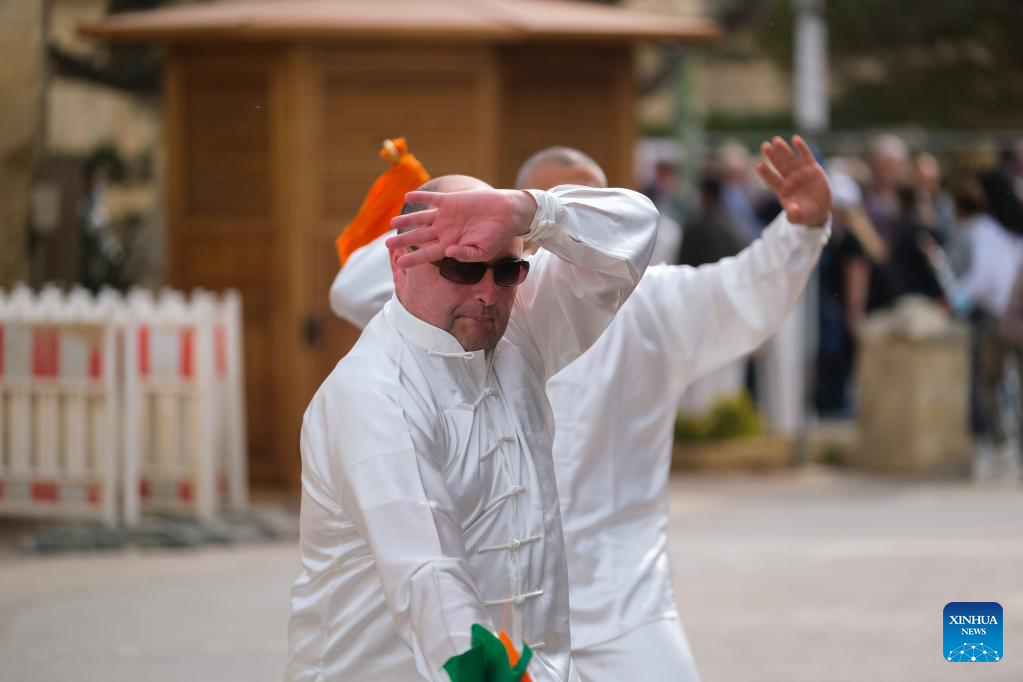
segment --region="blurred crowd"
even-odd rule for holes
[[[821,417],[842,417],[854,414],[857,334],[866,317],[908,295],[926,298],[971,328],[972,379],[970,388],[973,432],[998,445],[1006,439],[1007,425],[1019,429],[1019,399],[1005,400],[1006,385],[1015,382],[1018,396],[1018,371],[1023,365],[1023,279],[1019,276],[1023,257],[1023,145],[1004,149],[988,164],[957,163],[955,158],[942,159],[926,150],[913,150],[895,134],[882,134],[873,139],[864,153],[823,159],[831,182],[834,201],[832,237],[821,258],[817,293],[818,339],[812,402]],[[700,265],[739,253],[781,209],[753,171],[754,156],[740,143],[728,143],[715,150],[704,165],[694,191],[685,192],[677,164],[665,161],[657,163],[645,191],[664,215],[654,261]]]

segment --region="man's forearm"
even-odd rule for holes
[[[523,238],[536,242],[568,263],[579,264],[596,271],[617,274],[622,263],[628,264],[634,276],[633,287],[645,269],[653,249],[659,215],[652,203],[644,196],[631,190],[564,186],[555,191],[526,190],[533,196],[538,206],[529,233]]]
[[[656,233],[658,214],[648,198],[629,190],[603,189],[574,186],[561,186],[550,192],[530,190],[539,205],[531,229],[525,238],[543,247],[518,295],[518,315],[540,352],[549,377],[573,360],[596,340],[638,283],[648,263]]]

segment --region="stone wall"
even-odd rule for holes
[[[43,0],[0,1],[0,286],[8,287],[28,277],[27,228],[29,217],[29,199],[34,171],[41,150],[43,113],[43,86],[45,77],[43,53],[44,39],[44,13]]]

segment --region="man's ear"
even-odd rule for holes
[[[400,255],[396,249],[389,249],[389,260],[392,271],[392,273],[397,271],[397,259]]]
[[[399,281],[403,281],[406,273],[405,269],[398,266],[397,259],[407,251],[403,248],[401,249],[397,249],[389,250],[389,260],[392,272],[392,276],[396,285]]]

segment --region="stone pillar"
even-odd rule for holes
[[[35,166],[40,153],[43,130],[43,88],[45,76],[44,45],[44,0],[7,0],[0,3],[0,287],[9,287],[19,281],[27,280],[29,274],[27,244],[30,194]]]
[[[857,379],[859,391],[857,409],[861,444],[848,455],[849,465],[894,473],[929,476],[966,476],[970,470],[972,445],[969,434],[969,333],[965,326],[949,319],[944,310],[928,301],[911,297],[902,300],[895,309],[871,316],[864,325],[860,338]]]

